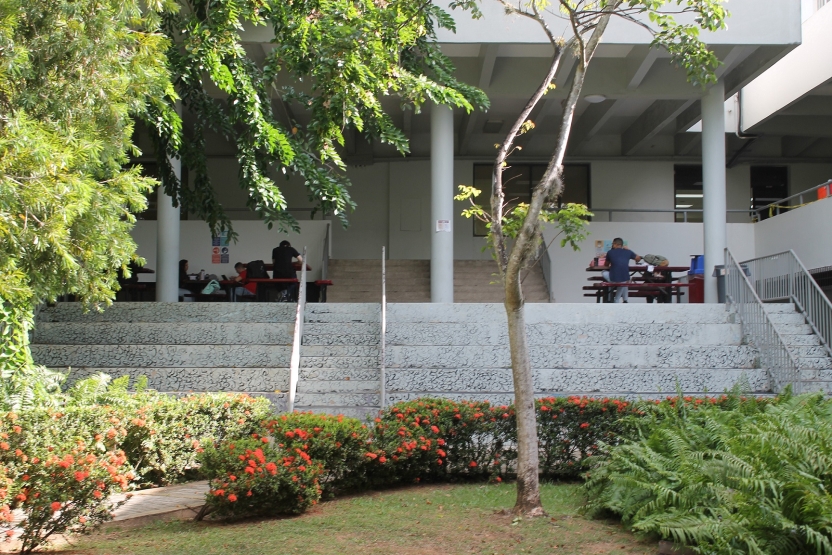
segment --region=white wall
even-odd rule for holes
[[[390,211],[389,206],[389,171],[390,163],[380,163],[369,166],[349,169],[348,176],[352,184],[349,190],[350,196],[357,205],[355,211],[348,214],[349,225],[346,229],[336,217],[331,217],[332,225],[332,254],[334,259],[380,259],[383,246],[388,245],[388,235]]]
[[[673,209],[675,205],[673,162],[634,162],[602,161],[591,163],[590,175],[591,183],[591,203],[594,208],[633,208]],[[654,221],[673,222],[673,213],[612,213],[612,222],[627,222]],[[596,222],[610,221],[607,213],[598,211],[594,219]]]
[[[238,242],[229,244],[229,264],[213,264],[211,234],[206,223],[198,221],[180,221],[180,259],[188,259],[190,272],[198,272],[203,268],[207,273],[228,276],[236,274],[233,267],[236,262],[246,263],[252,260],[262,259],[267,263],[271,263],[271,251],[285,238],[301,253],[305,245],[308,249],[307,260],[312,269],[307,275],[310,280],[319,279],[325,233],[329,222],[321,221],[301,221],[301,233],[282,234],[275,230],[269,230],[261,221],[232,221],[233,228],[239,235]],[[155,221],[139,221],[131,234],[138,245],[137,253],[146,259],[148,268],[156,269],[156,249],[157,227]],[[155,281],[154,274],[139,274],[140,281]]]
[[[756,258],[793,249],[808,270],[832,264],[832,242],[829,237],[832,232],[832,200],[825,199],[792,211],[784,213],[756,224],[755,244]]]
[[[659,254],[665,256],[673,266],[690,266],[690,255],[702,254],[704,250],[702,223],[684,223],[592,222],[589,226],[591,235],[581,246],[582,251],[574,252],[569,247],[561,249],[556,241],[550,249],[551,273],[553,283],[552,294],[554,302],[595,302],[594,298],[583,297],[582,287],[590,283],[586,279],[592,275],[585,270],[595,255],[594,240],[610,240],[620,236],[628,242],[629,248],[638,254]],[[754,258],[754,224],[728,224],[728,246],[739,260]],[[548,243],[554,235],[553,229],[547,229],[544,235]],[[645,302],[645,299],[633,299],[633,302]]]

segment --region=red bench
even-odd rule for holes
[[[611,293],[614,288],[627,286],[629,290],[628,296],[637,297],[656,298],[668,291],[671,296],[676,296],[677,303],[681,302],[682,288],[690,287],[690,283],[682,283],[668,282],[658,283],[606,282],[602,281],[588,286],[584,286],[583,290],[595,291],[592,293],[587,293],[583,295],[586,297],[596,297],[596,303],[609,302]]]

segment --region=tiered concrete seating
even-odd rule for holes
[[[116,377],[127,374],[132,376],[147,375],[149,386],[160,391],[180,394],[189,392],[220,391],[244,392],[268,396],[280,406],[289,382],[289,365],[295,310],[295,304],[274,303],[117,303],[101,313],[91,312],[84,314],[77,303],[61,303],[41,311],[36,324],[32,352],[36,362],[62,371],[71,368],[70,381],[102,371]]]

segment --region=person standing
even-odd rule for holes
[[[623,238],[614,238],[611,250],[607,252],[606,259],[609,269],[602,272],[603,279],[607,282],[624,283],[630,281],[629,264],[630,260],[640,261],[641,257],[624,246]],[[619,286],[616,290],[614,303],[628,302],[628,287],[624,286]]]
[[[302,256],[287,240],[283,240],[272,252],[273,274],[273,279],[297,279],[297,274],[292,259],[296,259],[299,264],[304,264]],[[287,288],[292,299],[296,300],[298,287],[297,284],[290,284]]]

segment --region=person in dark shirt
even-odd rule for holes
[[[299,252],[291,246],[290,241],[284,240],[272,251],[273,275],[273,279],[294,279],[298,277],[293,263],[293,259],[297,259],[298,263],[303,264],[303,259]],[[298,286],[294,283],[287,287],[291,297],[296,300]]]
[[[607,252],[606,259],[608,265],[610,269],[602,272],[603,279],[607,282],[623,283],[630,281],[629,266],[629,260],[641,261],[641,257],[635,253],[624,247],[623,239],[616,237],[613,241],[611,250]],[[617,287],[614,303],[628,302],[628,287]]]

